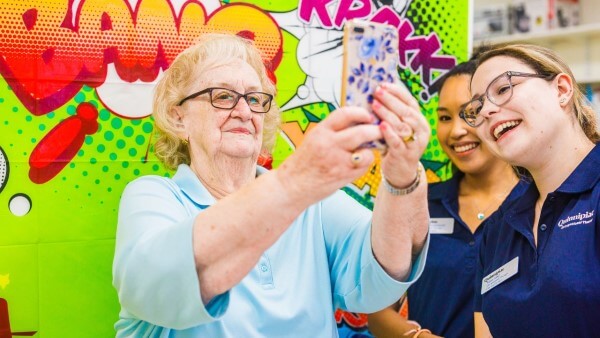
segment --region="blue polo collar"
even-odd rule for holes
[[[203,185],[195,174],[187,164],[180,164],[177,169],[176,173],[173,177],[173,181],[178,185],[183,193],[192,201],[196,204],[205,207],[214,204],[216,200]],[[257,165],[256,174],[258,176],[268,171],[266,169]]]
[[[591,151],[559,187],[555,192],[550,193],[550,195],[555,195],[556,193],[573,194],[580,194],[593,188],[600,178],[600,154],[600,147],[596,144]],[[539,192],[535,184],[531,184],[527,191],[521,199],[520,203],[516,203],[514,210],[515,213],[529,210],[531,205],[535,203],[539,196]]]
[[[450,196],[455,197],[454,200],[458,196],[459,182],[464,175],[461,171],[456,171],[450,179],[444,183],[433,184],[429,185],[429,189],[428,194],[430,200],[442,200]]]
[[[561,185],[557,190],[557,192],[576,194],[591,190],[596,184],[600,178],[600,147],[596,144],[594,147],[573,172]]]
[[[556,191],[549,194],[547,199],[552,199],[561,194],[581,194],[592,189],[600,178],[600,148],[596,145],[577,167],[559,187]],[[533,207],[539,197],[539,192],[535,184],[530,184],[525,193],[518,199],[512,202],[506,209],[505,220],[516,230],[525,236],[530,242],[533,247],[533,235],[531,231],[531,219],[533,219]]]

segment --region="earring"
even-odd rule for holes
[[[187,139],[183,139],[181,140],[184,145],[190,144],[189,143],[189,136]]]
[[[564,103],[566,99],[565,98],[561,98],[559,101],[560,103]]]

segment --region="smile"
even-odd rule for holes
[[[453,150],[457,153],[463,153],[473,149],[477,147],[478,145],[479,144],[474,142],[472,143],[465,144],[459,145],[454,145],[452,146]]]
[[[517,126],[522,122],[518,121],[509,121],[501,124],[496,127],[493,131],[493,135],[495,139],[496,140],[505,133],[510,130]]]

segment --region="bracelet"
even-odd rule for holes
[[[412,338],[416,338],[422,333],[430,333],[431,335],[431,331],[427,329],[419,329],[412,337]]]
[[[417,325],[417,327],[411,330],[409,330],[403,333],[402,335],[405,336],[411,336],[412,338],[416,338],[420,336],[422,332],[423,333],[431,333],[431,331],[427,329],[422,329],[418,322]]]
[[[403,333],[403,336],[411,336],[412,334],[412,338],[416,338],[422,333],[430,333],[431,335],[431,331],[427,329],[422,329],[420,324],[417,322],[408,320],[410,321],[407,322],[409,322],[416,325],[416,328],[410,330]]]
[[[419,162],[416,177],[412,183],[408,187],[404,188],[398,188],[394,186],[387,180],[382,173],[382,181],[385,188],[389,193],[395,196],[407,195],[415,190],[418,186],[420,182],[421,173],[424,169],[422,164],[423,163]]]

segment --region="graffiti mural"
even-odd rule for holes
[[[278,86],[277,102],[282,108],[283,125],[271,158],[264,164],[276,168],[302,141],[303,135],[339,106],[341,85],[342,31],[345,22],[354,18],[387,23],[397,27],[399,34],[399,73],[403,82],[420,101],[422,111],[435,128],[436,94],[430,89],[438,77],[467,56],[467,0],[282,0],[278,1],[154,0],[0,0],[2,11],[0,18],[0,338],[16,336],[64,337],[110,337],[119,311],[117,298],[111,284],[111,268],[119,197],[126,183],[144,174],[171,175],[153,156],[151,100],[154,85],[176,56],[204,33],[226,31],[252,39],[262,51],[272,79]],[[345,188],[346,192],[370,208],[380,180],[377,158],[365,175]],[[432,138],[423,160],[430,181],[445,180],[451,175],[451,169],[436,140]],[[337,311],[335,317],[342,336],[369,336],[364,315]]]

